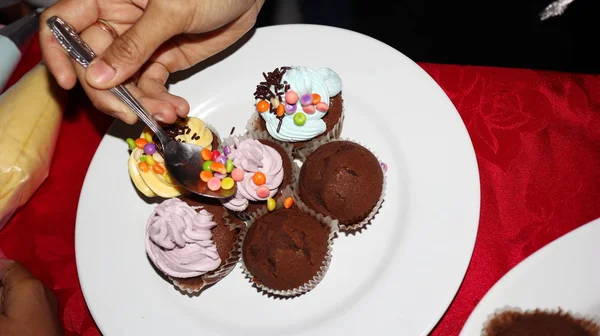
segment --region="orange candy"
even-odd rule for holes
[[[253,176],[252,178],[254,183],[258,186],[262,185],[266,183],[266,176],[261,172],[256,172]]]
[[[145,148],[144,147],[148,142],[147,140],[142,138],[139,138],[135,140],[135,144],[137,148],[141,149]]]
[[[267,112],[269,109],[269,104],[266,100],[262,100],[258,102],[256,106],[259,113]]]
[[[215,172],[217,172],[224,175],[227,174],[227,173],[225,165],[219,162],[213,162],[210,167],[211,170]]]
[[[314,105],[318,104],[321,100],[321,96],[318,94],[317,93],[313,93],[312,96],[312,100],[313,98],[312,104]]]
[[[288,209],[292,207],[294,203],[294,201],[292,197],[287,197],[284,201],[283,206],[284,204],[284,208]]]
[[[213,176],[212,172],[205,170],[200,173],[200,179],[205,182],[208,182]]]
[[[152,166],[152,168],[153,172],[157,174],[161,175],[165,173],[165,168],[163,164],[161,163],[157,163]]]
[[[203,148],[200,154],[202,159],[205,161],[211,160],[212,154],[210,150],[206,148]]]
[[[139,170],[141,170],[143,172],[148,172],[150,170],[150,166],[145,162],[139,162],[138,165]]]
[[[281,104],[277,107],[276,112],[277,116],[280,117],[284,115],[285,111],[284,104]]]

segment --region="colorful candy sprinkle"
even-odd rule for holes
[[[235,182],[231,177],[225,177],[221,182],[221,187],[226,190],[230,190],[234,186]]]
[[[139,157],[139,161],[141,162],[145,162],[146,160],[146,155],[142,155]]]
[[[294,104],[290,104],[286,103],[284,109],[285,107],[285,111],[287,114],[291,114],[295,112],[296,110],[296,105]]]
[[[300,101],[303,106],[310,105],[312,104],[313,99],[311,94],[303,94],[300,99]]]
[[[202,159],[205,161],[211,160],[212,154],[210,150],[206,148],[203,148],[200,154]]]
[[[383,162],[381,162],[381,166],[383,171],[386,172],[387,172],[388,168],[387,164]]]
[[[213,177],[207,181],[208,188],[213,191],[217,191],[218,190],[221,188],[221,180],[215,177]]]
[[[231,173],[233,171],[234,167],[233,161],[228,159],[225,164],[226,170],[227,173]]]
[[[225,146],[223,149],[223,151],[224,155],[228,156],[231,152],[231,148],[229,146]]]
[[[142,149],[143,149],[146,144],[148,143],[147,140],[143,139],[144,138],[139,138],[135,140],[135,144],[137,148]]]
[[[143,149],[146,154],[151,155],[155,153],[156,151],[156,145],[153,143],[147,143],[144,147],[144,149]]]
[[[149,165],[145,162],[139,162],[138,165],[139,170],[141,170],[143,172],[148,172],[150,169]]]
[[[292,207],[294,203],[294,201],[292,197],[287,197],[284,201],[283,206],[284,204],[284,208],[288,209]]]
[[[260,186],[266,183],[266,176],[261,172],[257,172],[253,175],[252,179],[254,183],[258,186]]]
[[[272,107],[276,109],[281,104],[278,98],[274,97],[273,96],[270,100]]]
[[[288,90],[285,95],[285,100],[287,104],[294,105],[297,103],[298,99],[298,95],[295,91],[291,90]]]
[[[235,180],[233,181],[239,182],[243,180],[244,178],[244,174],[245,174],[243,170],[239,168],[235,168],[231,173],[231,177]]]
[[[311,105],[306,105],[308,106],[303,106],[302,108],[305,113],[310,114],[314,114],[315,112],[315,106]]]
[[[320,102],[316,104],[316,109],[321,112],[326,112],[329,108],[328,104],[324,102]]]
[[[161,175],[165,173],[165,169],[163,164],[161,163],[157,163],[151,167],[154,173]]]
[[[216,172],[214,174],[214,177],[216,177],[220,180],[222,180],[226,177],[228,176],[225,174],[223,174]]]
[[[314,105],[318,104],[321,100],[321,96],[317,93],[313,93],[312,96],[312,104]]]
[[[204,182],[208,182],[213,176],[212,172],[207,170],[203,170],[200,174],[200,179]]]
[[[256,189],[257,196],[260,198],[265,198],[269,197],[270,192],[269,188],[263,185]]]
[[[144,132],[143,135],[144,135],[144,139],[148,142],[150,143],[153,142],[152,137],[152,133],[148,132]]]
[[[152,156],[148,155],[146,155],[145,158],[146,158],[145,161],[147,164],[151,166],[155,164],[156,163],[153,158]]]
[[[126,142],[128,145],[130,150],[132,150],[136,148],[136,144],[134,139],[130,138],[128,138],[127,137]]]
[[[216,162],[219,162],[223,164],[226,164],[227,160],[227,157],[224,155],[220,155],[216,160]]]
[[[271,211],[275,210],[276,206],[276,201],[272,198],[268,198],[267,203],[267,207],[269,211]]]
[[[294,114],[294,123],[298,126],[303,126],[306,122],[306,115],[303,113],[299,113],[301,112]]]
[[[256,106],[258,111],[258,112],[263,113],[268,111],[269,109],[269,104],[267,101],[263,100],[262,100],[258,102]]]
[[[152,156],[157,163],[162,163],[164,162],[164,158],[158,153],[154,153],[153,155],[152,153]]]
[[[211,170],[211,166],[213,163],[214,162],[210,160],[203,162],[203,170],[205,171],[209,171]]]
[[[276,115],[280,117],[283,116],[286,111],[285,108],[284,104],[279,105],[276,109]]]
[[[211,160],[213,161],[217,161],[218,157],[221,155],[219,151],[217,150],[213,150],[213,152],[211,154]]]
[[[219,162],[212,162],[212,164],[210,166],[210,170],[213,170],[211,171],[216,172],[221,174],[225,174],[227,173],[226,170],[225,165]]]

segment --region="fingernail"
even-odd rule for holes
[[[88,75],[90,80],[98,84],[104,84],[108,82],[113,78],[114,78],[116,74],[116,70],[112,67],[102,60],[100,60],[91,63],[87,70]]]
[[[158,121],[164,123],[165,121],[164,117],[160,114],[156,114],[155,116],[154,114],[154,118]]]

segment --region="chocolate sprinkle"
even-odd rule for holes
[[[267,73],[262,73],[265,80],[257,85],[254,95],[255,99],[260,99],[268,101],[272,98],[276,98],[281,101],[284,93],[290,89],[290,85],[285,82],[282,83],[282,78],[285,73],[291,67],[281,67]],[[279,132],[283,121],[284,116],[277,116],[279,123],[276,131]],[[276,114],[276,112],[271,103],[269,112]]]
[[[231,136],[234,132],[235,131],[235,127],[232,127],[232,128],[229,135]]]

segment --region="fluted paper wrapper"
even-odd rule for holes
[[[218,268],[214,270],[197,277],[182,279],[169,277],[175,287],[183,293],[191,294],[195,294],[200,292],[209,286],[218,282],[227,276],[231,272],[238,262],[240,258],[240,249],[242,238],[242,233],[244,232],[245,226],[234,222],[230,219],[227,209],[224,209],[223,218],[227,226],[229,226],[230,230],[238,230],[237,238],[230,251],[227,259],[222,261]]]
[[[571,316],[575,320],[587,331],[591,334],[596,335],[600,335],[600,316],[586,316],[559,308],[549,309],[532,309],[524,310],[518,307],[504,306],[506,307],[495,309],[497,310],[489,315],[485,323],[483,324],[481,336],[494,336],[496,335],[489,330],[493,325],[493,323],[503,324],[512,322],[513,318],[523,314],[543,313],[548,314],[558,314]]]
[[[281,147],[287,156],[291,163],[292,169],[295,167],[293,153],[293,146],[288,143],[282,143],[277,141],[270,136],[266,130],[262,132],[257,132],[247,133],[243,135],[233,136],[228,137],[222,140],[221,145],[221,153],[224,146],[230,146],[230,147],[234,145],[234,139],[238,139],[240,141],[249,139],[260,140],[264,140],[269,141]],[[242,220],[246,221],[250,219],[255,211],[249,211],[245,210],[240,212],[229,210]],[[283,200],[282,195],[273,198],[278,202]],[[290,184],[293,183],[293,178],[290,182]],[[289,186],[285,186],[284,189],[288,187]],[[264,202],[266,206],[266,199]]]
[[[381,196],[372,210],[364,219],[356,223],[344,224],[339,223],[340,232],[352,232],[359,231],[369,224],[380,210],[381,206],[384,201],[386,193],[387,181],[386,171],[382,166],[383,174],[383,182]],[[298,158],[303,162],[319,147],[327,143],[335,141],[346,141],[355,143],[369,150],[377,159],[380,163],[380,167],[383,161],[368,147],[355,140],[344,138],[339,139],[334,139],[318,141],[311,146]],[[294,166],[295,169],[292,189],[293,189],[295,199],[306,207],[310,208],[300,199],[298,186],[301,167]]]
[[[244,262],[242,250],[246,233],[256,220],[270,212],[266,206],[260,210],[254,213],[251,219],[247,222],[247,226],[242,235],[239,253],[242,270],[244,274],[251,284],[255,285],[261,292],[277,297],[288,298],[293,298],[306,293],[314,289],[322,280],[325,276],[329,268],[332,257],[333,242],[336,237],[339,230],[337,225],[337,221],[330,218],[321,216],[302,205],[295,203],[300,210],[310,214],[320,222],[332,229],[328,238],[328,249],[319,272],[308,282],[299,287],[287,290],[278,290],[272,289],[255,280],[255,278],[247,268]],[[282,195],[283,199],[294,196],[290,187],[286,189]],[[279,201],[274,211],[280,210],[283,206]]]
[[[312,139],[307,140],[303,145],[297,147],[293,147],[294,158],[298,158],[304,152],[307,147],[311,147],[315,142],[324,141],[340,138],[341,134],[345,117],[345,108],[346,107],[342,106],[342,112],[340,118],[337,123],[330,131],[320,135]],[[260,133],[265,132],[270,139],[271,140],[279,144],[290,144],[293,146],[295,142],[287,142],[278,140],[274,138],[266,131],[261,131],[257,129],[257,125],[261,117],[258,113],[253,113],[253,114],[248,121],[246,128],[250,134],[256,133]]]

